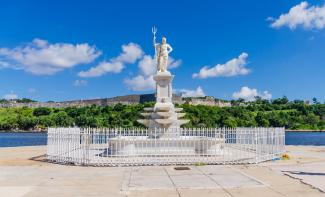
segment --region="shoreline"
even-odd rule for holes
[[[285,132],[325,132],[325,130],[285,130]]]
[[[47,130],[27,130],[29,131],[20,130],[4,131],[0,130],[0,133],[47,133]],[[325,132],[325,130],[304,130],[300,129],[298,130],[294,130],[286,129],[285,132]]]
[[[1,131],[0,129],[0,133],[47,133],[47,130],[37,131],[33,130],[29,131],[18,130],[8,131]]]

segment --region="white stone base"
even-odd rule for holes
[[[131,155],[137,156],[162,155],[168,155],[172,156],[179,155],[202,155],[200,154],[209,155],[222,155],[222,149],[221,144],[224,143],[224,139],[220,139],[204,137],[190,136],[182,136],[174,138],[161,138],[157,139],[148,137],[138,136],[133,137],[129,136],[125,137],[114,138],[110,140],[109,145],[109,150],[108,154],[116,156]]]

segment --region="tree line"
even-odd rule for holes
[[[307,104],[303,101],[299,100],[290,101],[284,97],[270,101],[259,98],[252,102],[246,102],[241,99],[232,101],[232,107],[205,106],[201,105],[195,106],[186,103],[176,106],[183,108],[186,115],[184,118],[191,121],[183,127],[283,127],[294,130],[325,130],[325,104],[321,104],[315,99],[312,104]],[[25,131],[30,130],[45,130],[49,127],[67,127],[71,126],[86,127],[120,127],[124,128],[137,127],[144,127],[135,120],[142,118],[140,113],[143,112],[143,108],[153,106],[153,102],[134,105],[125,105],[119,104],[112,106],[97,106],[95,105],[82,107],[50,108],[45,107],[33,108],[24,107],[20,108],[0,108],[0,130],[5,131],[21,130]]]

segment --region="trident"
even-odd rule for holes
[[[157,37],[155,36],[157,32],[157,29],[154,25],[152,28],[152,32],[154,36],[155,39]]]
[[[152,28],[153,38],[153,43],[155,51],[155,58],[157,54],[156,45],[156,37],[157,29],[154,25]]]

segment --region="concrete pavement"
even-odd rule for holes
[[[221,165],[195,166],[188,166],[190,170],[175,170],[174,166],[119,167],[94,167],[68,166],[42,162],[42,156],[46,151],[46,146],[28,147],[0,148],[0,197],[9,197],[65,196],[177,196],[272,196],[325,196],[324,190],[325,180],[325,147],[301,147],[291,146],[287,147],[291,160],[272,161],[255,165],[245,165],[225,166]]]

